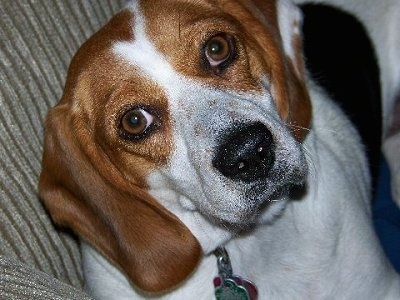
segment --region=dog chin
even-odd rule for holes
[[[264,205],[262,210],[258,209],[253,211],[239,211],[234,213],[223,215],[213,216],[209,216],[209,218],[215,225],[220,226],[234,233],[246,232],[252,230],[259,225],[263,225],[272,224],[283,212],[286,205],[288,201],[287,199],[283,199],[276,202],[269,202],[268,205]]]
[[[229,210],[208,213],[209,217],[214,223],[230,229],[234,231],[248,230],[258,225],[262,225],[271,224],[282,215],[288,202],[291,201],[295,201],[302,197],[302,196],[306,190],[305,185],[300,183],[296,184],[291,183],[280,187],[270,194],[264,193],[260,191],[260,187],[251,190],[246,197],[248,199],[246,203],[237,204],[237,205]]]
[[[271,223],[282,214],[286,205],[288,198],[277,201],[268,201],[264,203],[259,207],[254,207],[238,208],[237,210],[228,212],[220,212],[213,214],[208,214],[208,218],[216,225],[221,226],[234,232],[250,230],[257,225],[262,224],[266,224]]]
[[[285,197],[279,200],[274,200],[269,203],[268,207],[262,210],[258,216],[256,221],[257,225],[262,225],[271,224],[278,218],[282,215],[287,204],[289,199],[289,197]]]

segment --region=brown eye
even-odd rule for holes
[[[142,109],[137,108],[127,111],[123,116],[121,122],[121,126],[124,133],[133,136],[138,136],[144,133],[154,121],[154,116]]]
[[[230,63],[233,58],[235,51],[234,47],[233,38],[226,34],[219,34],[214,36],[208,40],[205,46],[205,56],[207,59],[210,66],[214,68],[217,67],[224,67],[228,63]]]

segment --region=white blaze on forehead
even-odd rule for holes
[[[153,171],[146,179],[149,185],[149,193],[183,222],[199,241],[205,252],[212,251],[215,245],[222,244],[231,234],[223,228],[217,233],[206,216],[223,219],[230,222],[236,222],[239,208],[243,214],[252,210],[251,204],[246,197],[243,185],[235,183],[226,178],[215,169],[212,163],[216,149],[218,149],[220,134],[225,130],[231,128],[238,122],[262,122],[273,131],[277,145],[276,152],[282,160],[298,165],[300,161],[298,147],[295,141],[280,118],[271,95],[268,80],[262,79],[262,92],[229,90],[216,86],[208,85],[177,72],[164,54],[157,50],[151,38],[146,33],[146,21],[137,0],[128,5],[133,14],[133,41],[117,42],[113,48],[115,55],[134,67],[148,80],[153,82],[163,89],[167,97],[174,128],[172,135],[175,150],[172,154],[168,165]],[[291,47],[291,40],[284,41]]]
[[[117,42],[113,48],[114,53],[118,56],[129,62],[139,69],[143,74],[153,81],[159,84],[170,95],[175,91],[174,86],[175,85],[183,80],[183,76],[177,73],[164,55],[157,50],[152,42],[146,34],[146,22],[139,5],[139,1],[132,1],[127,8],[131,10],[133,14],[133,32],[134,40],[132,41]]]
[[[167,96],[173,117],[183,111],[185,106],[187,111],[192,111],[196,110],[198,114],[205,113],[209,114],[210,108],[206,105],[208,100],[213,100],[218,99],[219,107],[213,107],[214,120],[225,123],[230,119],[219,119],[215,110],[226,111],[226,101],[234,100],[237,102],[241,101],[241,106],[263,106],[269,111],[274,111],[273,107],[273,102],[267,86],[265,91],[261,92],[254,92],[236,91],[210,86],[187,77],[176,71],[166,56],[156,48],[153,42],[146,32],[146,20],[142,12],[138,1],[132,1],[127,8],[133,13],[133,37],[132,41],[124,41],[116,42],[113,48],[114,54],[133,66],[145,77],[156,84],[163,89]],[[252,109],[247,114],[247,119],[251,118]],[[196,121],[191,118],[192,125]],[[262,81],[267,85],[267,80]]]
[[[146,33],[146,28],[145,19],[140,10],[139,3],[135,1],[127,7],[133,12],[134,18],[133,28],[134,38],[132,41],[116,43],[113,48],[115,54],[134,66],[144,76],[150,80],[157,83],[166,92],[170,106],[176,106],[179,101],[180,95],[185,94],[185,101],[194,105],[199,104],[198,98],[206,98],[206,95],[213,92],[219,94],[215,90],[211,91],[204,87],[200,94],[196,89],[202,88],[200,84],[194,82],[175,71],[173,67],[164,55],[158,51]],[[184,196],[177,194],[174,190],[176,185],[168,189],[169,182],[165,182],[163,171],[159,172],[155,171],[149,176],[148,181],[150,188],[149,192],[163,205],[180,219],[191,231],[200,242],[203,250],[207,253],[213,251],[215,247],[214,243],[219,244],[229,239],[230,235],[226,230],[217,230],[197,212],[193,212],[194,207],[192,202]],[[192,166],[188,167],[189,162],[184,158],[190,156],[187,152],[186,142],[182,137],[183,133],[191,128],[181,128],[180,136],[175,136],[175,147],[179,149],[177,158],[174,154],[171,163],[174,166],[168,171],[169,175],[176,183],[189,181],[198,183],[199,191],[195,197],[205,199],[204,193],[201,188],[201,184],[196,169]]]

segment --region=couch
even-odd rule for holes
[[[47,110],[60,99],[69,63],[80,44],[105,23],[117,11],[123,6],[125,0],[1,0],[0,5],[0,299],[91,299],[83,293],[83,283],[80,265],[80,256],[77,240],[69,233],[54,226],[39,199],[37,187],[41,166],[43,131],[43,124]]]

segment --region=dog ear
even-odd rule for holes
[[[280,0],[276,2],[277,8],[277,16],[281,41],[284,53],[286,57],[286,71],[285,73],[287,85],[287,91],[289,99],[289,109],[287,121],[293,133],[298,140],[303,139],[308,130],[306,129],[310,126],[311,118],[311,104],[306,83],[305,65],[303,56],[302,37],[302,13],[299,7],[290,1],[286,0]]]
[[[285,121],[295,137],[300,141],[304,139],[311,121],[311,104],[306,83],[305,69],[303,55],[301,30],[302,20],[302,15],[298,7],[288,0],[267,1],[263,0],[220,0],[219,3],[226,13],[234,17],[243,25],[243,29],[247,32],[248,38],[254,40],[262,51],[261,56],[257,56],[255,60],[263,60],[263,75],[271,79],[271,89],[279,115]]]
[[[132,283],[145,292],[158,293],[171,288],[185,280],[195,268],[200,258],[201,250],[199,243],[183,223],[151,197],[145,190],[126,182],[121,174],[108,165],[108,161],[96,144],[90,142],[90,133],[84,126],[80,126],[76,118],[68,112],[72,110],[63,103],[50,111],[47,119],[42,172],[40,177],[39,190],[42,198],[55,223],[70,228],[104,255],[128,276]]]

